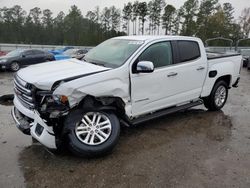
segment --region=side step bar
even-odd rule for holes
[[[129,120],[131,121],[129,123],[133,125],[141,124],[142,123],[152,119],[158,118],[162,116],[163,116],[180,111],[186,109],[203,104],[203,102],[202,100],[198,100],[198,101],[193,102],[183,105],[175,107],[165,109],[165,110],[158,111],[151,114],[148,114],[144,116],[137,118],[133,120]]]

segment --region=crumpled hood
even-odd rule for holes
[[[52,87],[55,82],[80,76],[83,76],[103,71],[110,69],[105,67],[95,65],[75,59],[66,59],[68,60],[55,61],[34,65],[20,70],[17,74],[21,79],[29,83],[34,85],[38,88],[44,90],[51,90]]]

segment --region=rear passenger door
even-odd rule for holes
[[[20,60],[22,64],[23,65],[27,66],[31,64],[32,64],[32,63],[34,59],[34,57],[33,50],[27,50],[23,52],[21,58],[21,60]]]
[[[176,60],[174,65],[168,69],[168,72],[173,72],[177,75],[169,78],[171,80],[175,83],[176,87],[175,88],[175,95],[168,97],[168,101],[178,101],[178,103],[187,102],[199,98],[202,91],[203,86],[207,72],[207,59],[205,54],[200,54],[206,52],[201,51],[199,43],[195,41],[181,40],[175,42],[174,40],[173,45],[176,52]]]
[[[35,64],[45,62],[45,52],[44,52],[40,50],[33,50],[33,62],[31,63]]]

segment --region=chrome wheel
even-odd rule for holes
[[[89,145],[98,145],[103,143],[110,137],[112,129],[111,123],[109,119],[105,114],[98,112],[87,112],[83,117],[81,121],[77,124],[75,129],[75,133],[78,139],[83,143]]]
[[[13,62],[11,65],[11,70],[14,71],[18,71],[20,67],[18,63],[17,62]]]
[[[215,93],[215,104],[219,107],[223,106],[226,100],[227,94],[227,88],[226,90],[225,86],[222,86],[222,85],[218,87]]]

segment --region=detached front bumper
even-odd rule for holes
[[[12,109],[11,113],[14,120],[16,124],[17,128],[25,134],[30,135],[40,142],[40,143],[48,148],[53,149],[57,149],[56,144],[54,132],[52,127],[47,125],[45,120],[42,119],[39,114],[36,110],[32,111],[26,108],[18,101],[17,97],[15,97],[14,102],[14,106]]]

